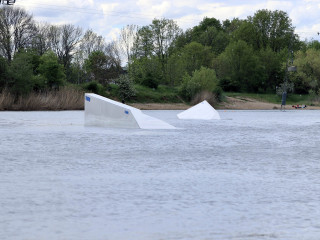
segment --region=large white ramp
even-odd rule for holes
[[[153,129],[175,129],[175,127],[163,121],[145,114],[141,110],[101,96],[96,94],[90,93],[85,93],[85,125],[98,126],[110,127],[119,128],[130,128]]]
[[[205,120],[220,119],[220,116],[218,112],[205,100],[204,101],[176,115],[180,119],[192,119]]]

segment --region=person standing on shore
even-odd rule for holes
[[[287,93],[285,90],[282,94],[282,95],[281,110],[285,110],[286,101]]]

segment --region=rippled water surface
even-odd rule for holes
[[[0,112],[0,239],[9,240],[155,240],[263,239],[319,240],[320,234],[320,111],[295,111],[220,111],[221,121],[197,121],[178,120],[176,115],[180,111],[145,111],[150,115],[164,120],[179,128],[175,130],[142,130],[83,127],[83,111],[51,112]]]

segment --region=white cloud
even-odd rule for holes
[[[308,32],[312,32],[319,28],[320,18],[320,5],[319,0],[296,0],[292,1],[286,0],[244,0],[240,1],[232,0],[221,0],[217,1],[207,0],[167,0],[163,1],[155,0],[124,0],[120,1],[112,0],[89,0],[85,1],[75,0],[63,1],[65,0],[44,0],[36,2],[17,0],[16,6],[24,6],[30,13],[31,11],[37,21],[45,21],[54,24],[71,23],[81,27],[85,30],[90,28],[98,34],[110,39],[117,34],[117,31],[128,24],[134,24],[142,26],[150,24],[152,19],[163,17],[176,20],[181,28],[186,29],[197,25],[205,16],[210,17],[214,17],[220,20],[238,18],[243,19],[253,15],[258,9],[282,10],[287,12],[297,30]]]

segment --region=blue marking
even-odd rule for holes
[[[86,101],[90,102],[90,97],[86,96]]]
[[[127,110],[123,111],[126,113],[124,114],[129,114],[129,111]]]

